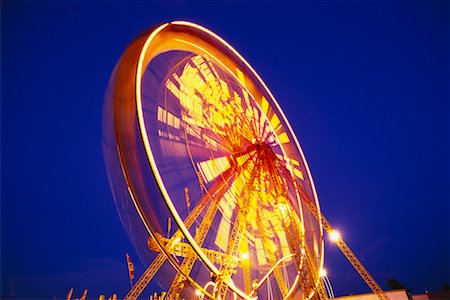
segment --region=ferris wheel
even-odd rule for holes
[[[165,292],[166,299],[328,299],[320,278],[323,262],[322,230],[332,233],[333,229],[321,213],[313,181],[305,158],[295,135],[278,103],[260,77],[238,52],[213,32],[193,23],[177,21],[152,28],[131,43],[116,66],[106,92],[104,114],[104,150],[110,183],[121,219],[142,261],[148,264],[147,269],[125,298],[136,299],[149,284]],[[381,299],[387,299],[383,292],[339,236],[337,245]]]

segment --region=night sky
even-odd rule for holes
[[[396,278],[414,293],[437,290],[450,281],[449,273],[448,86],[448,30],[449,6],[446,1],[402,1],[284,2],[276,4],[268,2],[229,3],[183,2],[125,4],[120,2],[1,1],[1,298],[41,299],[64,298],[72,286],[76,298],[88,287],[90,297],[117,292],[123,298],[129,287],[125,253],[130,253],[139,276],[144,270],[120,222],[108,184],[103,160],[101,132],[103,96],[109,77],[119,57],[133,38],[150,26],[173,20],[186,20],[198,23],[220,35],[241,53],[262,77],[280,104],[299,139],[311,169],[323,211],[382,287],[388,278]],[[337,295],[369,291],[363,282],[335,246],[325,239],[325,266]]]

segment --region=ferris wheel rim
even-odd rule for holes
[[[218,275],[219,271],[209,259],[194,239],[192,235],[186,227],[173,202],[160,173],[156,161],[147,133],[147,127],[144,118],[142,103],[142,82],[145,56],[151,43],[160,32],[171,25],[176,25],[189,27],[197,29],[209,35],[218,41],[235,55],[251,72],[262,86],[264,90],[271,98],[286,125],[305,166],[313,195],[315,204],[318,209],[320,208],[314,182],[311,175],[310,170],[301,147],[295,134],[294,133],[290,124],[275,98],[261,78],[251,66],[236,50],[220,37],[209,30],[199,25],[185,21],[174,21],[161,25],[151,32],[151,33],[146,39],[144,44],[140,50],[135,80],[136,84],[135,87],[136,107],[141,140],[145,149],[146,156],[160,191],[166,204],[180,229],[196,253],[212,272]],[[231,289],[244,299],[255,299],[250,297],[244,292],[234,285],[233,281],[229,280],[227,284]],[[321,243],[320,262],[319,267],[323,267],[323,242]],[[320,240],[322,240],[323,230],[321,223],[319,221]],[[165,255],[168,257],[171,256],[158,244]]]
[[[155,36],[172,23],[165,23],[154,30],[147,39],[144,44],[139,55],[136,77],[136,105],[141,138],[144,145],[146,154],[152,170],[164,200],[177,224],[189,242],[191,246],[197,254],[208,267],[213,272],[217,275],[219,275],[219,271],[206,256],[206,255],[198,245],[186,227],[173,203],[159,172],[148,137],[146,134],[147,130],[143,115],[141,92],[141,83],[144,57],[146,50]],[[230,280],[227,284],[233,291],[243,298],[248,300],[255,299],[246,295],[243,291],[236,287],[233,281]],[[169,254],[161,247],[166,256],[169,257]]]

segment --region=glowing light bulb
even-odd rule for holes
[[[245,260],[249,259],[249,253],[247,252],[243,252],[245,253],[241,253],[241,259]]]
[[[339,232],[335,230],[334,230],[329,233],[329,237],[332,242],[337,242],[341,237]]]
[[[200,290],[196,289],[195,293],[197,296],[201,296],[202,294],[202,292]]]
[[[327,276],[327,272],[326,269],[322,268],[321,267],[319,274],[320,277],[324,277]]]

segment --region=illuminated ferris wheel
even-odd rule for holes
[[[321,213],[312,178],[300,146],[284,114],[271,93],[252,67],[226,42],[211,31],[192,23],[177,21],[152,28],[131,43],[115,68],[106,93],[104,128],[104,150],[110,182],[120,216],[142,261],[148,263],[147,269],[125,298],[136,299],[148,285],[166,292],[165,299],[328,299],[319,274],[323,266],[322,232],[335,233]],[[356,258],[341,238],[337,236],[337,244],[380,299],[386,299],[384,293]]]

